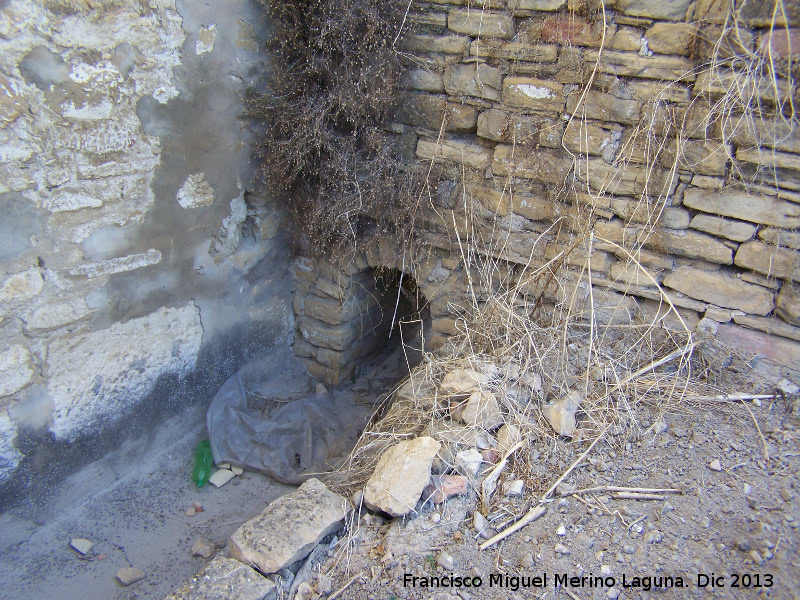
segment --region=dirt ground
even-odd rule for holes
[[[800,598],[800,479],[800,441],[797,400],[780,398],[757,406],[752,403],[723,404],[706,402],[683,406],[680,414],[669,415],[639,440],[608,434],[568,476],[540,518],[483,551],[477,547],[495,532],[486,530],[482,538],[472,525],[477,495],[453,498],[441,505],[418,506],[418,514],[388,522],[364,513],[351,543],[320,567],[333,579],[333,591],[351,583],[340,597],[362,600],[409,599],[619,598],[764,597],[785,599]],[[590,443],[548,439],[534,442],[525,461],[510,462],[508,478],[524,478],[527,486],[521,497],[507,498],[488,517],[496,530],[534,507],[543,491],[581,455]],[[573,496],[569,491],[608,486],[675,489],[655,500],[619,499],[608,489]],[[653,423],[654,413],[644,406],[637,416],[642,424]],[[433,587],[433,576],[456,584],[456,588]],[[467,587],[450,576],[481,583],[480,587]]]

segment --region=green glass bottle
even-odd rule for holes
[[[213,462],[209,439],[205,439],[197,444],[195,455],[195,464],[192,474],[192,478],[198,488],[202,488],[209,480],[211,473],[212,462]]]

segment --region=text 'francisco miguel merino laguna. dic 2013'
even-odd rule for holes
[[[556,587],[581,588],[611,588],[618,584],[623,588],[636,588],[642,591],[649,591],[652,589],[687,588],[689,583],[680,576],[661,575],[657,576],[630,576],[623,574],[619,580],[612,576],[598,576],[591,574],[579,576],[563,573],[533,575],[529,576],[514,576],[503,574],[490,574],[486,582],[482,577],[454,576],[416,576],[405,572],[403,579],[403,587],[426,588],[476,588],[480,587],[503,588],[513,591],[526,588],[546,588],[550,584]]]

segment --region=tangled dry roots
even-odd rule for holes
[[[406,5],[398,1],[358,0],[264,0],[273,23],[272,60],[268,94],[250,96],[249,115],[264,119],[267,131],[261,155],[266,174],[294,219],[297,250],[314,255],[353,249],[365,214],[385,232],[394,233],[411,228],[413,209],[420,194],[417,171],[404,169],[395,150],[393,135],[383,129],[393,111],[400,70],[399,56],[394,47],[399,43]]]

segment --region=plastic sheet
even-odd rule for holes
[[[328,469],[326,462],[344,430],[336,414],[334,400],[329,393],[316,393],[288,403],[277,409],[270,419],[249,410],[241,378],[238,373],[228,379],[216,394],[207,412],[207,424],[214,463],[228,462],[239,467],[263,472],[282,482],[296,484]]]

